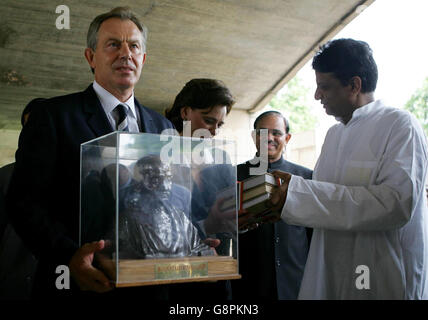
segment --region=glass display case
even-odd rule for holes
[[[236,142],[227,140],[188,138],[172,135],[163,135],[140,133],[114,132],[81,145],[80,244],[105,239],[106,248],[95,256],[94,263],[119,287],[181,282],[234,279],[240,278],[238,274],[236,184]]]

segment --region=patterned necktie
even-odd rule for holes
[[[127,106],[120,104],[115,108],[115,109],[118,115],[117,126],[117,130],[120,131],[124,131],[128,132],[129,130],[127,118],[128,108]]]

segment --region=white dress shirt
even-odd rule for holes
[[[94,80],[93,84],[93,88],[102,106],[113,129],[116,130],[117,126],[115,118],[113,116],[113,111],[118,104],[123,104],[129,107],[128,115],[127,116],[129,132],[140,132],[138,124],[134,100],[134,93],[128,100],[124,102],[119,101],[116,97],[106,90],[101,86]]]
[[[340,123],[332,127],[328,132],[313,174],[313,180],[305,180],[298,176],[292,176],[285,205],[282,212],[282,218],[286,223],[314,227],[310,250],[298,299],[428,299],[427,273],[428,255],[428,212],[425,187],[427,172],[427,142],[420,125],[412,115],[405,111],[384,106],[381,101],[375,101],[356,110],[347,125]],[[364,269],[365,287],[357,285],[363,275],[361,265]]]

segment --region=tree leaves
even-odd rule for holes
[[[296,133],[313,130],[318,123],[317,117],[312,114],[311,107],[309,100],[309,89],[303,85],[301,79],[296,76],[288,82],[286,86],[271,100],[269,104],[272,108],[284,113],[290,124],[290,133]]]
[[[417,89],[405,105],[404,109],[405,109],[412,113],[420,122],[424,130],[426,136],[428,137],[428,76],[423,82],[422,86]]]

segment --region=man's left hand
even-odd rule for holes
[[[291,179],[292,175],[288,173],[280,171],[273,171],[272,174],[276,177],[274,178],[280,179],[281,183],[281,185],[275,191],[274,190],[270,199],[270,202],[272,206],[272,211],[276,213],[276,214],[279,221],[281,213],[286,200],[288,191],[288,186]]]

